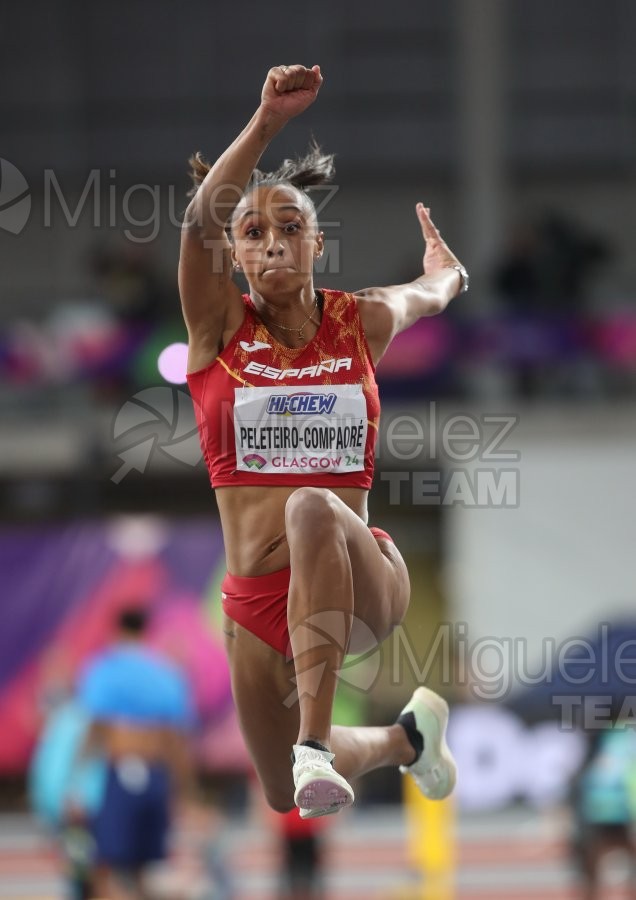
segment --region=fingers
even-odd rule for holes
[[[430,208],[427,208],[419,201],[416,206],[416,211],[422,230],[425,240],[442,240],[439,231],[434,224],[430,216]]]
[[[425,273],[427,273],[458,264],[460,262],[445,242],[430,216],[430,208],[425,207],[421,202],[416,205],[416,210],[426,245],[424,260]]]
[[[310,69],[305,70],[305,75],[303,83],[301,87],[308,90],[312,89],[316,85],[322,84],[322,78],[319,66],[315,66]]]
[[[427,244],[435,243],[444,244],[444,239],[440,234],[438,229],[431,218],[431,212],[430,207],[426,206],[422,203],[418,203],[415,208],[422,230],[422,234]]]
[[[300,64],[294,64],[292,65],[280,65],[275,67],[270,70],[269,74],[273,81],[276,89],[279,93],[294,91],[301,89],[310,90],[318,87],[323,81],[319,66],[315,66],[309,69]]]

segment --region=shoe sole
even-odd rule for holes
[[[424,706],[423,711],[420,707],[420,716],[425,718],[429,715],[434,716],[436,728],[424,728],[425,746],[421,757],[414,765],[414,769],[424,766],[425,772],[410,772],[410,767],[401,767],[401,771],[411,774],[418,779],[422,792],[430,799],[441,800],[448,796],[454,789],[456,782],[456,765],[448,747],[445,736],[449,715],[449,708],[445,700],[433,691],[425,687],[417,687],[410,702],[405,708],[415,713],[417,723],[417,714],[413,706]],[[435,740],[431,740],[430,734],[435,736]]]
[[[337,805],[324,808],[308,809],[299,808],[300,819],[308,819],[330,815],[340,812],[344,807],[341,805]]]
[[[342,784],[332,779],[320,777],[313,777],[309,774],[305,781],[301,780],[296,790],[294,799],[295,803],[301,810],[301,817],[309,818],[336,813],[354,802],[354,793],[342,778]]]

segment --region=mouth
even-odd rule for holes
[[[266,274],[270,272],[283,271],[295,271],[294,267],[286,264],[282,265],[276,265],[268,267],[263,270],[263,274]]]

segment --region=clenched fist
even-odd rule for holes
[[[318,64],[309,69],[299,64],[287,66],[283,65],[272,68],[268,72],[261,96],[261,107],[273,115],[286,121],[298,115],[311,105],[315,100],[323,80]]]

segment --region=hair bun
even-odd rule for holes
[[[265,172],[255,169],[248,185],[249,189],[262,185],[275,184],[283,182],[305,191],[324,185],[332,181],[335,174],[334,154],[325,154],[313,137],[308,150],[304,156],[293,159],[285,159],[276,171],[270,172]]]
[[[334,154],[324,154],[316,141],[313,137],[308,150],[304,156],[293,159],[285,159],[276,171],[264,172],[258,169],[254,169],[246,190],[251,190],[260,185],[272,185],[280,183],[288,183],[305,192],[328,183],[333,180],[335,173]],[[193,185],[187,196],[194,196],[211,167],[199,151],[189,158],[190,174]]]

